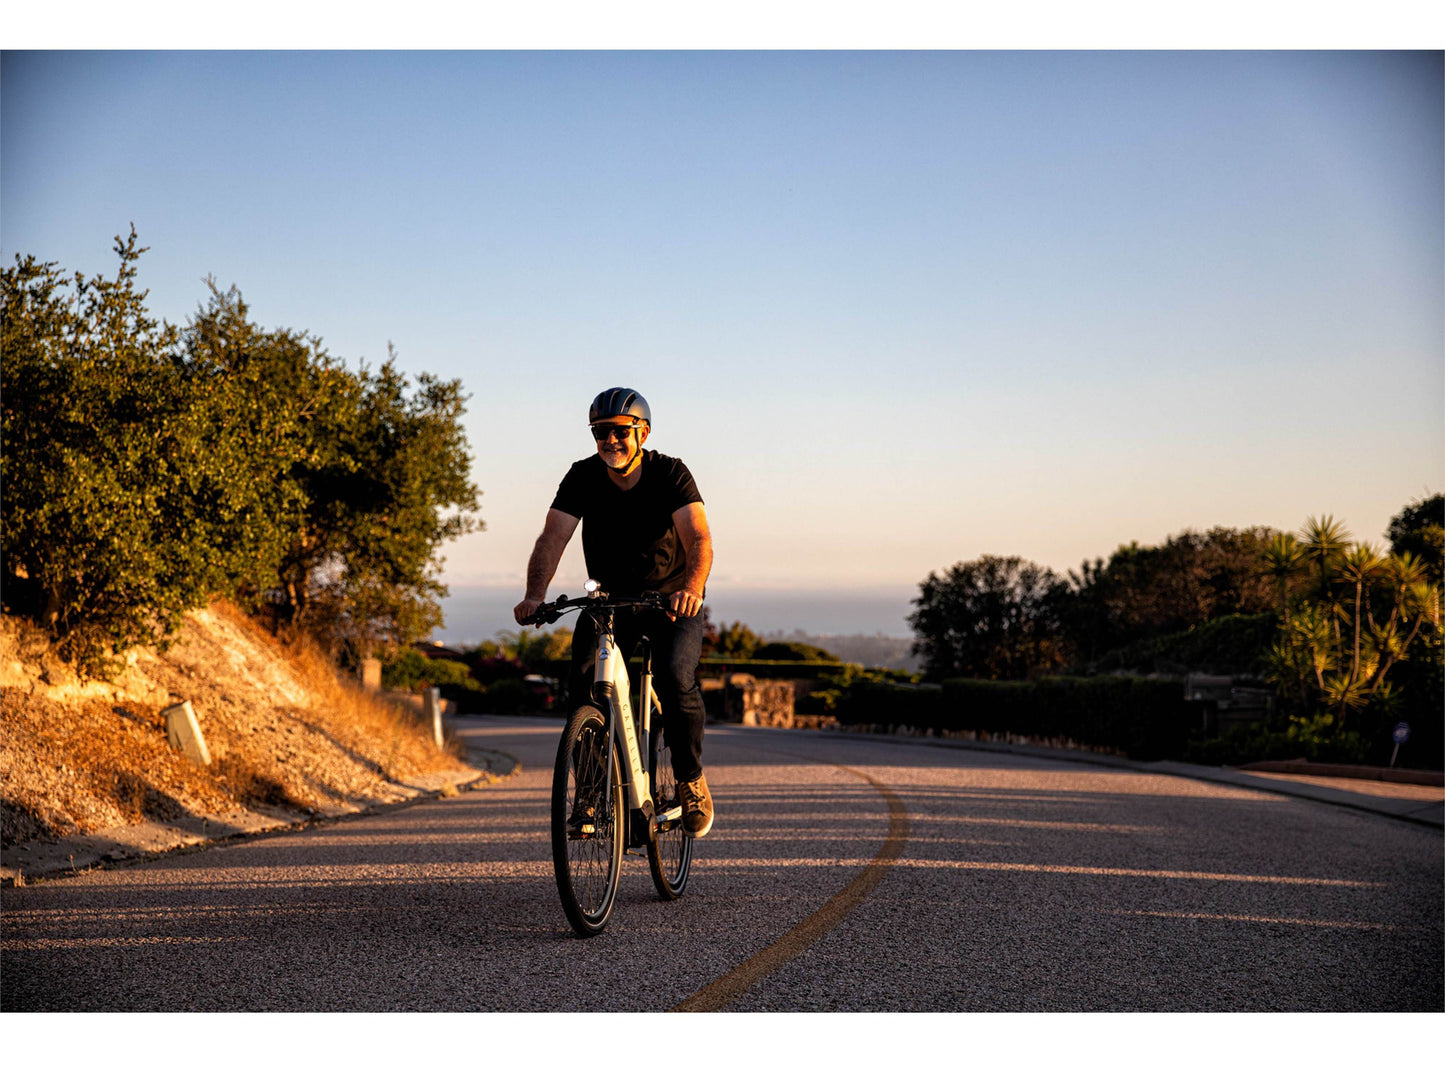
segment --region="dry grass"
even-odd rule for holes
[[[3,842],[97,830],[147,819],[170,819],[188,810],[199,813],[221,813],[236,804],[221,780],[169,750],[162,724],[142,721],[122,707],[95,702],[64,705],[43,696],[26,696],[9,687],[0,694],[5,740],[0,756],[0,788],[3,792]]]
[[[6,843],[189,815],[220,817],[240,809],[279,806],[305,811],[351,808],[405,796],[404,779],[463,767],[454,738],[438,750],[420,713],[385,696],[372,694],[336,670],[314,644],[281,642],[232,606],[218,605],[188,616],[180,641],[166,653],[137,652],[115,683],[81,682],[57,664],[47,639],[32,623],[4,616],[4,663],[0,670],[0,709],[5,733],[0,752],[1,835]],[[183,698],[192,701],[213,760],[210,767],[197,766],[169,748],[159,708]]]
[[[324,652],[309,638],[290,642],[272,641],[300,676],[303,683],[325,702],[327,725],[330,732],[349,741],[379,763],[385,773],[410,776],[452,768],[463,751],[454,736],[447,735],[445,748],[438,750],[430,734],[430,721],[406,702],[366,690],[357,681],[338,672]],[[258,636],[270,635],[237,611],[236,620],[246,622]]]

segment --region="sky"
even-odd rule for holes
[[[1440,52],[1094,51],[592,51],[4,52],[0,77],[0,247],[89,273],[114,273],[113,237],[134,225],[147,251],[139,275],[154,315],[183,322],[206,297],[205,276],[239,287],[259,324],[309,330],[349,364],[380,363],[393,343],[402,369],[460,379],[470,396],[466,425],[486,529],[446,547],[447,638],[479,638],[502,626],[558,481],[571,462],[592,454],[585,407],[606,386],[635,386],[653,406],[652,448],[682,458],[696,476],[714,534],[713,615],[766,628],[905,633],[908,601],[925,575],[986,553],[1019,555],[1064,573],[1123,544],[1216,526],[1293,528],[1326,513],[1373,542],[1403,505],[1445,488],[1445,75]],[[565,557],[551,593],[575,588],[585,576],[578,537]]]
[[[29,253],[90,274],[114,271],[111,238],[136,223],[153,312],[181,322],[203,301],[207,274],[239,286],[262,324],[311,329],[336,356],[378,362],[394,342],[404,369],[460,378],[473,396],[468,424],[487,529],[448,550],[449,623],[485,635],[498,626],[565,465],[590,453],[582,412],[595,391],[617,382],[641,387],[658,414],[654,446],[690,463],[707,502],[719,553],[709,596],[719,616],[769,628],[903,633],[908,598],[923,575],[984,553],[1016,553],[1063,571],[1132,539],[1154,543],[1189,526],[1294,526],[1327,512],[1374,540],[1403,504],[1445,487],[1441,62],[1445,20],[1411,0],[1345,6],[1228,0],[1203,5],[1142,3],[960,5],[943,27],[935,0],[870,5],[738,0],[726,5],[563,0],[509,7],[415,0],[403,9],[255,0],[242,15],[181,2],[73,3],[6,11],[0,45],[0,253]],[[808,1068],[858,1068],[858,1021],[836,1015],[807,1022],[808,1044],[773,1041],[772,1020],[738,1021],[691,1072],[715,1080],[741,1062],[765,1080],[806,1050]],[[268,1020],[289,1053],[377,1064],[417,1050],[472,1068],[476,1043],[436,1045],[428,1020],[398,1021],[378,1048],[373,1020]],[[1232,1018],[1220,1049],[1281,1072],[1312,1056],[1336,1075],[1374,1069],[1373,1046],[1338,1043],[1327,1019]],[[1132,1023],[1083,1014],[1051,1017],[1051,1032],[1110,1049],[1115,1077],[1143,1080],[1182,1042],[1200,1079],[1217,1072],[1187,1014],[1153,1021],[1142,1043]],[[1026,1081],[1069,1066],[1008,1057],[1037,1030],[1030,1019],[953,1017],[945,1041]],[[890,1016],[882,1049],[894,1063],[928,1065],[937,1022]],[[467,1020],[502,1069],[522,1068],[528,1020]],[[24,55],[16,49],[340,48],[374,52]],[[1218,51],[1234,49],[1436,49],[1431,55]],[[86,1026],[133,1044],[135,1017]],[[570,553],[553,592],[581,578],[580,558]],[[386,53],[448,46],[510,52]],[[707,54],[711,48],[811,51]]]

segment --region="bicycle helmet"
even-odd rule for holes
[[[646,400],[634,389],[623,387],[613,387],[602,392],[595,397],[589,408],[589,425],[596,423],[599,419],[622,416],[631,416],[650,425],[651,421],[650,409]]]

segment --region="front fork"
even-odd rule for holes
[[[642,746],[633,718],[626,660],[622,657],[609,625],[599,637],[595,656],[593,698],[606,705],[609,724],[607,747],[607,769],[610,777],[611,759],[614,755],[623,757],[625,780],[628,798],[628,846],[643,845],[652,839],[654,810]],[[645,668],[642,677],[645,695],[650,688],[650,666]],[[644,703],[645,728],[650,722],[650,705]]]
[[[680,817],[680,810],[674,808],[657,817],[647,761],[651,748],[650,739],[654,705],[660,710],[660,703],[654,690],[650,650],[645,651],[640,675],[639,720],[634,724],[626,660],[622,658],[609,628],[599,639],[595,664],[594,696],[608,705],[609,728],[606,769],[610,780],[611,756],[621,755],[627,765],[628,817],[628,846],[642,846],[650,842],[660,827],[665,830]]]

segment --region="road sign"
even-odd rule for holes
[[[1397,758],[1400,746],[1409,739],[1410,729],[1408,722],[1400,721],[1393,730],[1392,735],[1394,743],[1389,766],[1393,768]]]

